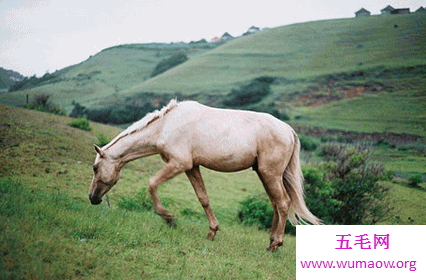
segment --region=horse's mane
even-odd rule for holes
[[[105,146],[104,145],[103,150],[107,149],[113,145],[119,140],[122,138],[126,137],[126,136],[137,132],[143,129],[153,122],[162,117],[179,105],[179,103],[176,99],[172,99],[169,103],[160,110],[156,110],[153,112],[149,113],[144,117],[140,120],[134,123],[125,130],[123,131],[118,135],[109,143]]]

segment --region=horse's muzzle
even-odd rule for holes
[[[92,205],[97,205],[101,203],[102,201],[102,199],[98,196],[94,196],[90,194],[89,195],[89,199]]]

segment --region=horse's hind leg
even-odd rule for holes
[[[256,171],[257,174],[261,181],[264,186],[265,190],[267,193],[270,199],[274,213],[273,220],[271,228],[270,239],[270,245],[275,239],[275,237],[277,230],[279,218],[279,216],[276,205],[275,206],[275,201],[271,195],[263,178],[261,173],[258,171]]]
[[[272,227],[270,239],[271,241],[270,245],[268,248],[269,251],[276,251],[279,246],[282,246],[285,227],[291,200],[283,185],[282,176],[277,176],[270,174],[266,171],[262,172],[261,169],[258,174],[261,179],[266,191],[271,199],[271,202],[274,208],[274,219]]]
[[[213,240],[217,231],[219,230],[219,225],[217,220],[209,204],[209,200],[203,180],[200,171],[199,166],[194,166],[192,170],[186,171],[186,174],[192,185],[200,202],[204,209],[209,223],[210,230],[207,236],[207,239]]]
[[[166,220],[167,223],[172,224],[175,216],[170,215],[165,208],[161,203],[158,196],[157,191],[158,186],[163,183],[184,171],[183,167],[178,162],[171,160],[157,173],[150,179],[149,184],[149,191],[153,200],[156,213]]]

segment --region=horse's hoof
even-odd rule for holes
[[[177,224],[176,226],[176,221],[174,217],[172,215],[172,218],[169,218],[165,219],[167,225],[171,227],[176,228]]]
[[[213,241],[216,233],[216,231],[210,230],[208,234],[207,235],[207,239]]]
[[[282,243],[280,244],[276,242],[272,242],[268,248],[266,250],[270,252],[276,252],[278,248],[278,247],[282,246]]]

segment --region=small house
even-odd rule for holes
[[[395,9],[392,11],[391,12],[392,15],[403,15],[410,14],[410,12],[409,8],[403,8],[401,9]]]
[[[235,38],[232,36],[227,32],[226,32],[222,35],[221,39],[225,41],[231,39]]]
[[[426,9],[422,6],[417,10],[416,9],[415,14],[426,14]]]
[[[388,6],[381,10],[381,14],[384,15],[390,15],[393,10],[394,10],[396,9],[391,6],[389,4]]]
[[[356,17],[369,16],[371,15],[371,12],[370,12],[364,8],[361,8],[359,11],[355,12]]]
[[[249,35],[254,34],[260,31],[260,28],[253,26],[249,28],[247,32],[246,32],[241,35],[245,36]]]

